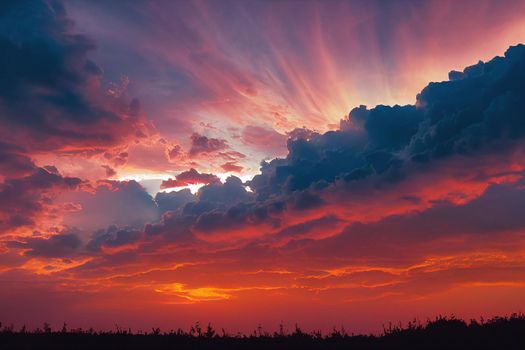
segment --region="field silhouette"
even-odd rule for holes
[[[278,332],[269,333],[259,329],[250,334],[228,334],[223,330],[217,331],[210,325],[203,327],[198,323],[186,331],[180,330],[163,332],[158,328],[154,328],[147,332],[133,332],[129,330],[101,331],[77,329],[68,329],[66,324],[59,330],[53,330],[47,323],[41,328],[29,331],[24,327],[17,330],[12,326],[3,326],[0,331],[0,349],[141,349],[310,349],[525,349],[525,314],[514,314],[508,317],[497,317],[487,320],[472,320],[468,322],[454,317],[439,317],[422,324],[416,321],[410,322],[405,326],[388,324],[380,335],[360,335],[348,334],[343,330],[335,329],[327,335],[317,332],[305,333],[297,325],[292,332],[286,332],[281,325]]]

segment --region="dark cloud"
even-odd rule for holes
[[[107,165],[102,165],[102,169],[103,168],[105,169],[106,177],[113,177],[117,175],[117,173],[114,169]]]
[[[114,157],[113,158],[110,154],[109,157],[109,159],[114,158],[112,159],[115,166],[121,166],[126,164],[128,160],[129,156],[128,152],[121,152]]]
[[[39,238],[26,238],[21,241],[11,241],[7,243],[10,248],[16,248],[26,250],[24,254],[30,256],[49,258],[64,258],[71,257],[78,254],[82,247],[82,242],[76,233],[66,233],[54,234],[47,238],[37,237]]]
[[[337,178],[345,175],[357,169],[366,168],[369,164],[364,153],[365,137],[361,132],[353,132],[331,131],[322,135],[313,134],[310,139],[299,138],[295,140],[288,140],[289,155],[283,159],[276,159],[269,162],[263,162],[261,168],[261,174],[254,177],[248,184],[258,195],[262,200],[272,195],[288,193],[306,189],[315,182],[334,182]]]
[[[121,141],[123,137],[134,134],[139,121],[139,115],[136,102],[106,96],[99,87],[102,71],[87,55],[95,48],[94,43],[84,35],[74,33],[73,23],[68,17],[60,1],[7,1],[2,2],[0,13],[0,109],[0,135],[5,142],[18,144],[21,138],[29,149],[61,149],[65,145],[78,147],[111,145]]]
[[[33,171],[36,167],[32,160],[26,155],[26,150],[19,146],[11,145],[4,143],[0,143],[0,172],[1,176],[6,177],[17,177],[27,175]]]
[[[167,211],[162,216],[161,221],[157,223],[145,224],[144,231],[146,235],[151,236],[163,235],[168,241],[191,242],[195,239],[190,229],[193,225],[195,221],[195,217],[191,215],[187,215],[172,211]],[[185,206],[191,205],[193,203],[190,203]]]
[[[508,49],[503,57],[497,57],[486,63],[480,62],[467,68],[462,72],[451,72],[452,81],[429,84],[417,97],[417,104],[425,113],[425,119],[407,149],[413,160],[424,161],[457,153],[465,154],[474,152],[497,140],[511,142],[525,135],[525,88],[523,84],[525,80],[525,46],[519,45]]]
[[[193,195],[189,189],[184,189],[179,191],[165,192],[160,192],[155,195],[155,201],[157,204],[161,213],[168,211],[173,211],[179,209],[187,203],[193,202],[197,200],[196,196]]]
[[[108,247],[110,248],[117,247],[133,243],[139,240],[141,236],[141,230],[135,229],[128,227],[119,227],[115,225],[110,225],[107,229],[103,230],[99,230],[94,233],[93,236],[87,245],[87,248],[91,250],[97,251],[104,247]]]
[[[189,170],[181,173],[177,175],[175,179],[171,179],[162,181],[161,185],[161,189],[177,187],[183,187],[188,185],[199,184],[204,184],[217,183],[221,181],[216,175],[205,173],[200,173],[193,168]]]
[[[193,133],[190,138],[191,142],[191,147],[189,151],[189,156],[195,156],[202,153],[212,153],[223,150],[227,149],[228,145],[226,140],[214,138],[209,138],[203,135],[197,133]]]
[[[312,193],[309,191],[297,191],[292,194],[290,202],[291,206],[291,209],[299,210],[303,210],[314,209],[321,206],[325,203],[318,194]]]
[[[248,202],[253,198],[252,194],[247,191],[242,181],[238,178],[234,176],[231,176],[226,179],[225,183],[220,183],[220,182],[208,185],[201,188],[198,193],[199,200],[215,203],[219,203],[232,205],[241,202]]]
[[[224,212],[216,208],[210,211],[205,212],[198,216],[194,225],[194,228],[201,232],[213,233],[239,229],[246,226],[249,223],[256,224],[250,220],[251,206],[243,203],[239,203],[228,208]]]
[[[256,222],[250,218],[254,217],[252,211],[255,205],[253,194],[247,191],[241,180],[231,175],[224,183],[218,182],[201,187],[195,197],[188,190],[157,194],[156,199],[161,212],[165,212],[160,223],[146,225],[146,232],[150,234],[163,234],[173,237],[191,237],[191,229],[196,228],[202,231],[212,231],[219,228],[233,227],[238,224],[243,224]]]
[[[412,215],[388,217],[377,224],[370,225],[371,230],[377,233],[381,232],[382,227],[389,230],[384,231],[397,237],[410,236],[411,240],[417,239],[422,240],[434,238],[446,235],[458,236],[462,234],[480,234],[503,233],[522,229],[525,225],[525,217],[519,214],[525,203],[525,190],[514,184],[491,185],[482,196],[462,205],[450,203],[438,203],[433,207],[423,212]]]
[[[68,228],[61,232],[54,233],[48,237],[37,237],[21,238],[16,241],[8,241],[7,244],[9,248],[19,249],[24,250],[26,256],[30,256],[50,258],[71,258],[99,251],[103,248],[116,248],[137,242],[142,237],[142,229],[135,229],[128,227],[119,227],[115,225],[111,225],[106,229],[97,230],[92,236],[86,244],[81,240],[82,232],[74,228]]]
[[[247,184],[263,199],[273,196],[311,188],[321,188],[340,179],[351,181],[397,169],[407,162],[414,161],[418,162],[452,155],[496,151],[488,145],[498,143],[497,151],[501,151],[501,147],[510,147],[525,135],[525,87],[525,46],[519,45],[510,48],[503,57],[497,57],[486,63],[481,62],[458,73],[451,73],[452,81],[429,84],[418,96],[416,106],[378,106],[370,110],[363,106],[353,109],[346,120],[341,121],[341,129],[323,134],[311,133],[302,137],[288,139],[288,154],[285,158],[262,163],[261,174]]]

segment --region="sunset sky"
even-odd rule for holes
[[[210,323],[233,332],[250,332],[259,326],[272,331],[282,322],[290,330],[296,322],[309,330],[343,326],[352,332],[379,332],[385,323],[453,314],[467,319],[525,311],[525,45],[525,1],[502,0],[430,1],[167,1],[9,0],[0,2],[0,323],[38,327],[46,321],[57,327],[65,321],[72,327],[152,329],[188,328],[193,322]]]

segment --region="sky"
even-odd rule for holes
[[[469,319],[525,311],[525,218],[525,45],[525,1],[468,1],[87,1],[7,0],[0,5],[0,322],[40,328],[44,322],[89,328],[186,329],[197,321],[235,332],[250,332],[259,326],[274,331],[281,322],[290,330],[297,323],[308,331],[342,326],[353,332],[380,332],[383,324],[452,314]]]

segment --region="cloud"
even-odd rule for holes
[[[403,262],[408,264],[419,261],[427,256],[458,253],[467,250],[483,249],[488,239],[493,248],[512,249],[504,246],[512,241],[519,242],[521,233],[525,225],[525,219],[518,213],[525,202],[525,191],[522,187],[523,179],[521,183],[492,185],[476,199],[460,205],[449,202],[438,203],[427,209],[403,214],[386,216],[375,222],[356,222],[345,227],[340,234],[318,241],[302,241],[289,249],[297,249],[300,245],[308,256],[328,256],[344,258],[354,262],[363,259],[379,261],[383,260]]]
[[[442,157],[457,153],[474,153],[480,149],[487,152],[487,145],[500,140],[500,146],[507,146],[525,134],[525,122],[523,118],[525,107],[523,100],[525,92],[520,83],[525,80],[525,69],[523,65],[525,58],[525,45],[519,45],[508,48],[504,57],[497,57],[486,63],[480,62],[473,66],[467,67],[461,74],[457,72],[450,74],[454,79],[447,82],[429,84],[417,97],[417,104],[425,113],[425,120],[406,148],[412,158],[419,161]]]
[[[33,167],[32,171],[26,176],[14,178],[9,178],[0,184],[0,233],[6,233],[20,227],[34,225],[37,218],[42,215],[49,214],[54,216],[53,211],[55,211],[52,201],[57,192],[77,189],[81,183],[80,178],[68,177],[64,177],[54,171],[50,171],[44,168]]]
[[[193,237],[192,230],[195,228],[203,232],[214,232],[220,225],[221,229],[234,228],[236,224],[249,224],[248,215],[253,204],[254,195],[248,192],[240,179],[234,176],[229,176],[223,184],[219,181],[201,187],[195,197],[187,189],[182,191],[157,194],[156,200],[163,215],[160,223],[147,225],[145,229],[148,234],[158,234],[162,233],[170,237]]]
[[[171,160],[175,160],[179,158],[181,156],[182,152],[182,147],[179,145],[175,145],[170,149],[168,151],[168,158]]]
[[[314,232],[321,230],[328,230],[332,228],[337,226],[342,220],[335,216],[328,215],[320,218],[304,222],[294,225],[289,226],[282,230],[275,235],[279,238],[300,237],[307,236],[309,233]]]
[[[224,171],[229,172],[234,172],[241,173],[244,168],[234,162],[227,162],[223,164],[222,163],[221,167]]]
[[[220,182],[220,179],[216,175],[205,173],[200,173],[192,167],[190,170],[183,172],[179,174],[173,179],[162,181],[161,185],[161,189],[176,187],[183,187],[188,185],[201,184],[207,184]]]
[[[161,213],[168,211],[173,211],[178,209],[182,207],[187,203],[194,202],[197,200],[197,197],[193,195],[189,189],[184,189],[179,191],[165,192],[160,192],[155,195],[155,201],[157,204]]]
[[[133,136],[142,124],[137,101],[133,100],[129,102],[122,98],[117,99],[105,95],[104,91],[100,89],[102,70],[87,56],[95,47],[94,43],[84,35],[74,33],[73,23],[68,16],[61,2],[55,1],[51,3],[44,1],[29,2],[21,1],[8,1],[3,7],[3,11],[0,17],[0,48],[3,54],[0,59],[0,116],[2,123],[0,134],[5,142],[16,144],[23,138],[26,148],[42,150],[60,149],[67,145],[69,149],[76,147],[111,146]]]
[[[0,143],[0,164],[1,176],[6,177],[17,177],[27,175],[31,173],[36,167],[34,163],[26,154],[26,150],[20,146],[12,145],[4,143]]]
[[[65,258],[75,256],[80,250],[82,246],[82,242],[76,233],[66,233],[53,234],[47,238],[25,238],[21,241],[14,241],[8,242],[8,246],[12,248],[16,248],[25,250],[25,255],[28,256],[48,258]]]
[[[109,177],[113,177],[117,175],[117,173],[114,169],[107,165],[102,165],[101,167],[105,169],[106,177],[111,178]]]
[[[111,225],[106,229],[99,230],[94,233],[91,239],[87,244],[87,248],[90,250],[97,251],[104,247],[111,248],[119,247],[131,244],[139,240],[141,236],[141,230],[134,229],[129,227],[119,227],[115,225]]]
[[[229,148],[226,140],[214,138],[209,138],[203,135],[197,133],[193,133],[190,138],[191,142],[191,146],[189,152],[189,156],[196,156],[202,153],[212,153],[223,150]]]
[[[229,176],[224,183],[216,182],[203,187],[199,189],[198,194],[199,200],[214,203],[235,204],[241,202],[249,202],[253,197],[246,189],[242,181],[238,178],[234,176]]]

